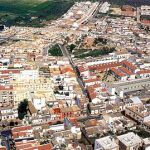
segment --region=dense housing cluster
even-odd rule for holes
[[[150,37],[149,26],[150,6],[141,6],[136,8],[132,6],[125,5],[120,7],[113,6],[107,2],[91,2],[77,2],[60,18],[49,23],[44,28],[37,28],[13,26],[9,28],[4,26],[1,27],[0,36],[0,150],[51,150],[55,149],[62,150],[128,150],[150,149]]]

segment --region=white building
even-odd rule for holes
[[[141,146],[142,148],[142,143],[143,143],[141,138],[139,136],[132,132],[128,132],[130,133],[124,134],[122,135],[117,137],[119,141],[119,144],[120,150],[138,150]]]
[[[129,106],[125,108],[125,112],[126,116],[128,116],[135,120],[136,121],[141,123],[145,122],[150,121],[150,113],[146,110],[148,109],[145,109],[143,105],[132,105],[134,106]]]
[[[24,70],[20,72],[20,77],[18,78],[23,79],[35,79],[39,77],[39,71],[37,70]]]
[[[108,2],[104,2],[101,6],[99,10],[99,12],[103,13],[107,13],[108,12],[110,8],[110,4]]]
[[[1,109],[0,112],[0,116],[1,120],[4,120],[2,121],[7,120],[12,120],[17,118],[18,117],[18,113],[17,109]]]
[[[110,136],[106,136],[108,137],[105,137],[98,139],[95,140],[94,150],[119,150],[119,147],[117,143],[116,145],[115,139]]]
[[[141,8],[141,15],[150,15],[150,6],[146,5],[142,5]]]
[[[33,104],[36,109],[39,110],[40,110],[46,106],[46,102],[45,98],[34,98],[33,100]]]
[[[136,79],[131,81],[121,82],[111,83],[107,82],[103,84],[103,87],[106,88],[109,93],[113,95],[117,95],[116,94],[122,98],[123,98],[125,93],[132,92],[144,89],[144,87],[150,87],[150,82],[149,78],[144,78],[146,79]]]

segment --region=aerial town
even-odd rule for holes
[[[4,25],[0,25],[0,150],[150,150],[150,6],[146,5],[135,7],[129,5],[125,5],[118,7],[107,2],[94,2],[87,1],[83,2],[77,2],[60,18],[47,23],[45,27],[38,28],[15,26],[8,27]]]

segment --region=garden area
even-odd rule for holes
[[[56,44],[50,48],[48,52],[49,52],[49,55],[54,56],[63,56],[62,52],[58,44]]]
[[[82,59],[84,58],[89,57],[98,57],[104,55],[106,55],[115,51],[117,50],[113,47],[112,48],[106,47],[101,48],[103,49],[87,50],[89,51],[85,50],[82,50],[82,52],[74,57]]]

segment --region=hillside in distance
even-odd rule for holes
[[[88,1],[86,0],[0,0],[0,24],[4,24],[8,26],[15,25],[24,26],[41,27],[45,25],[45,21],[50,20],[56,19],[63,15],[74,3],[76,1]],[[122,5],[129,4],[134,6],[138,6],[144,4],[150,5],[150,0],[106,0],[113,4]],[[106,1],[104,0],[90,0],[93,1]]]
[[[66,12],[74,3],[72,0],[66,0],[68,1],[60,0],[0,0],[0,24],[5,24],[8,26],[13,25],[28,26],[39,27],[44,26],[44,23],[42,23],[46,20],[51,20],[56,19]]]
[[[131,5],[136,7],[142,5],[150,5],[150,0],[106,0],[107,1],[113,4],[122,5]],[[104,1],[106,1],[104,0],[102,0]]]

